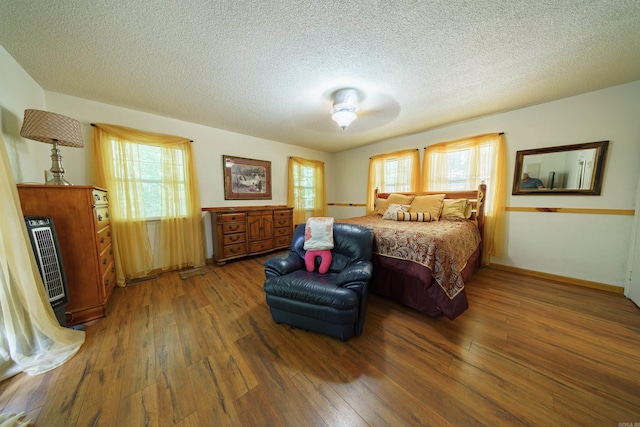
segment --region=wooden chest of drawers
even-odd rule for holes
[[[285,206],[264,206],[256,207],[202,208],[210,212],[212,225],[213,258],[219,265],[223,265],[229,260],[276,250],[289,247],[292,235],[292,209]]]
[[[73,325],[106,316],[107,304],[115,286],[116,274],[111,238],[108,198],[106,190],[90,186],[17,185],[24,215],[46,216],[53,219],[58,237],[62,260],[66,276],[70,302],[66,309],[68,325]]]

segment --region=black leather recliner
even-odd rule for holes
[[[319,258],[316,258],[316,269],[312,272],[306,271],[304,256],[305,224],[298,225],[294,232],[289,253],[273,257],[265,261],[266,280],[264,286],[266,297],[273,319],[277,322],[339,338],[343,341],[362,333],[368,296],[369,282],[373,272],[372,258],[373,233],[372,229],[364,226],[340,223],[334,223],[333,227],[334,247],[332,251],[332,260],[329,270],[326,274],[317,273]]]

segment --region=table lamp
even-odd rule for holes
[[[72,185],[63,178],[64,171],[62,164],[62,158],[58,146],[80,147],[84,146],[80,122],[69,117],[47,111],[32,109],[26,109],[24,115],[24,119],[20,134],[22,137],[42,142],[48,143],[53,145],[51,152],[52,165],[50,171],[54,177],[46,182],[47,185]]]

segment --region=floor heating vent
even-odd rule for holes
[[[60,324],[66,327],[66,321],[65,308],[69,302],[66,278],[55,227],[52,218],[35,216],[25,216],[25,220],[29,236],[39,270],[52,307]]]

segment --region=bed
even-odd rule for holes
[[[409,193],[376,193],[376,211],[369,215],[338,220],[342,222],[371,226],[374,231],[374,273],[370,287],[371,292],[391,299],[433,317],[445,316],[452,320],[469,308],[464,284],[481,264],[484,226],[484,203],[486,192],[486,184],[480,184],[477,190],[467,191]],[[444,215],[436,221],[428,221],[428,217],[418,219],[416,214],[407,219],[407,205],[402,203],[390,203],[404,197],[415,198],[414,206],[420,200],[442,197],[444,206],[465,205],[464,218],[456,213],[454,217],[450,208],[441,211]],[[398,208],[397,215],[392,212]]]

